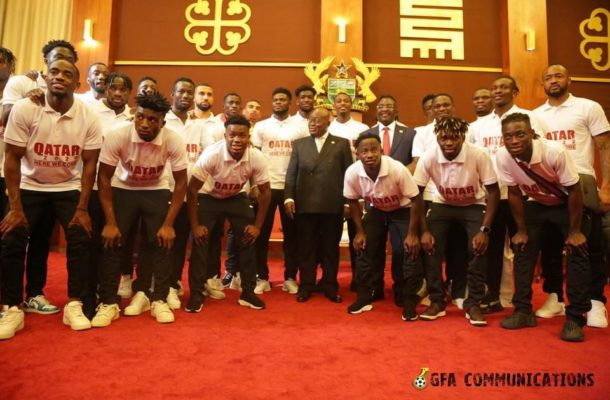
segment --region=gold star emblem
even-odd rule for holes
[[[346,65],[343,59],[338,65],[334,65],[337,71],[336,76],[338,78],[347,78],[348,76],[348,71],[350,67],[351,69],[351,65]]]

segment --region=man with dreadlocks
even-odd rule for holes
[[[486,252],[489,240],[490,227],[498,205],[500,194],[495,171],[490,157],[484,150],[464,142],[468,124],[463,120],[454,116],[438,119],[434,129],[438,144],[424,153],[418,162],[413,178],[423,192],[430,179],[434,182],[438,190],[425,218],[421,222],[421,244],[424,251],[424,264],[428,291],[431,303],[420,316],[423,320],[432,320],[445,315],[445,298],[442,283],[442,262],[449,229],[452,223],[461,224],[466,231],[468,238],[468,262],[467,280],[468,296],[464,302],[466,317],[473,326],[485,326],[486,322],[480,308],[480,303],[485,291]],[[482,186],[487,190],[487,204],[485,191]]]

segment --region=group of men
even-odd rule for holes
[[[225,286],[240,290],[239,305],[259,310],[266,307],[260,295],[271,290],[267,255],[275,214],[279,211],[283,235],[284,265],[283,290],[305,303],[317,292],[336,303],[342,303],[338,282],[339,244],[347,220],[355,301],[346,308],[350,315],[372,310],[374,301],[383,299],[386,238],[390,238],[393,301],[402,308],[403,321],[434,320],[446,315],[447,291],[472,326],[486,326],[485,314],[502,310],[500,290],[507,236],[514,250],[514,312],[502,321],[502,328],[513,329],[536,326],[536,317],[567,316],[560,337],[568,341],[583,341],[583,326],[607,327],[604,291],[606,279],[602,216],[610,201],[610,125],[598,103],[570,95],[568,70],[559,64],[547,67],[542,76],[548,101],[532,112],[514,105],[519,89],[511,76],[497,77],[489,88],[476,89],[472,100],[478,119],[470,124],[456,116],[452,95],[443,93],[426,96],[422,105],[429,124],[412,129],[399,122],[396,98],[383,94],[376,104],[377,123],[370,128],[352,118],[352,98],[340,92],[333,99],[334,110],[314,107],[316,90],[305,84],[294,91],[298,113],[289,115],[293,93],[281,86],[271,92],[271,117],[261,120],[261,101],[243,101],[237,92],[224,95],[221,115],[211,114],[215,94],[211,85],[179,77],[174,83],[169,101],[160,93],[155,78],[145,77],[138,82],[134,109],[127,104],[134,86],[129,76],[96,62],[86,72],[90,90],[78,96],[77,52],[68,41],[51,41],[42,49],[47,71],[8,78],[13,71],[0,75],[3,97],[5,215],[1,223],[1,297],[0,339],[8,339],[24,327],[24,311],[48,314],[60,312],[43,294],[50,233],[57,219],[67,235],[68,297],[62,321],[76,330],[108,326],[120,316],[120,298],[132,298],[122,314],[133,316],[149,311],[160,324],[174,322],[174,310],[181,308],[182,278],[188,239],[193,238],[188,273],[190,296],[184,307],[187,312],[200,313],[206,297],[223,300]],[[540,252],[548,300],[534,315],[531,302],[534,268]],[[229,224],[226,272],[221,279],[220,246],[226,220]],[[601,152],[600,197],[593,164],[594,142]],[[569,305],[563,301],[563,247],[568,249],[566,282]],[[132,281],[135,236],[140,236],[136,278]],[[418,313],[416,308],[427,292],[425,311]],[[24,272],[28,283],[24,302]],[[317,265],[323,272],[317,281]]]

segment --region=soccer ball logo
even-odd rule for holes
[[[429,370],[429,368],[422,368],[420,374],[413,380],[412,384],[414,388],[418,390],[422,390],[426,388],[427,386],[427,381],[425,377]]]

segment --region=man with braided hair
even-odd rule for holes
[[[473,326],[485,326],[486,322],[480,308],[480,302],[484,294],[485,286],[486,251],[489,240],[490,227],[497,208],[500,194],[495,173],[491,159],[485,151],[464,142],[468,124],[463,120],[454,116],[438,119],[434,129],[438,144],[424,153],[419,160],[413,177],[422,193],[431,179],[438,189],[425,217],[421,219],[421,244],[424,251],[424,264],[428,290],[431,303],[420,317],[425,320],[432,320],[445,315],[445,298],[442,283],[442,262],[449,229],[452,223],[457,223],[465,229],[468,237],[468,262],[467,280],[468,296],[464,302],[466,317]],[[484,186],[487,192],[487,202]]]

